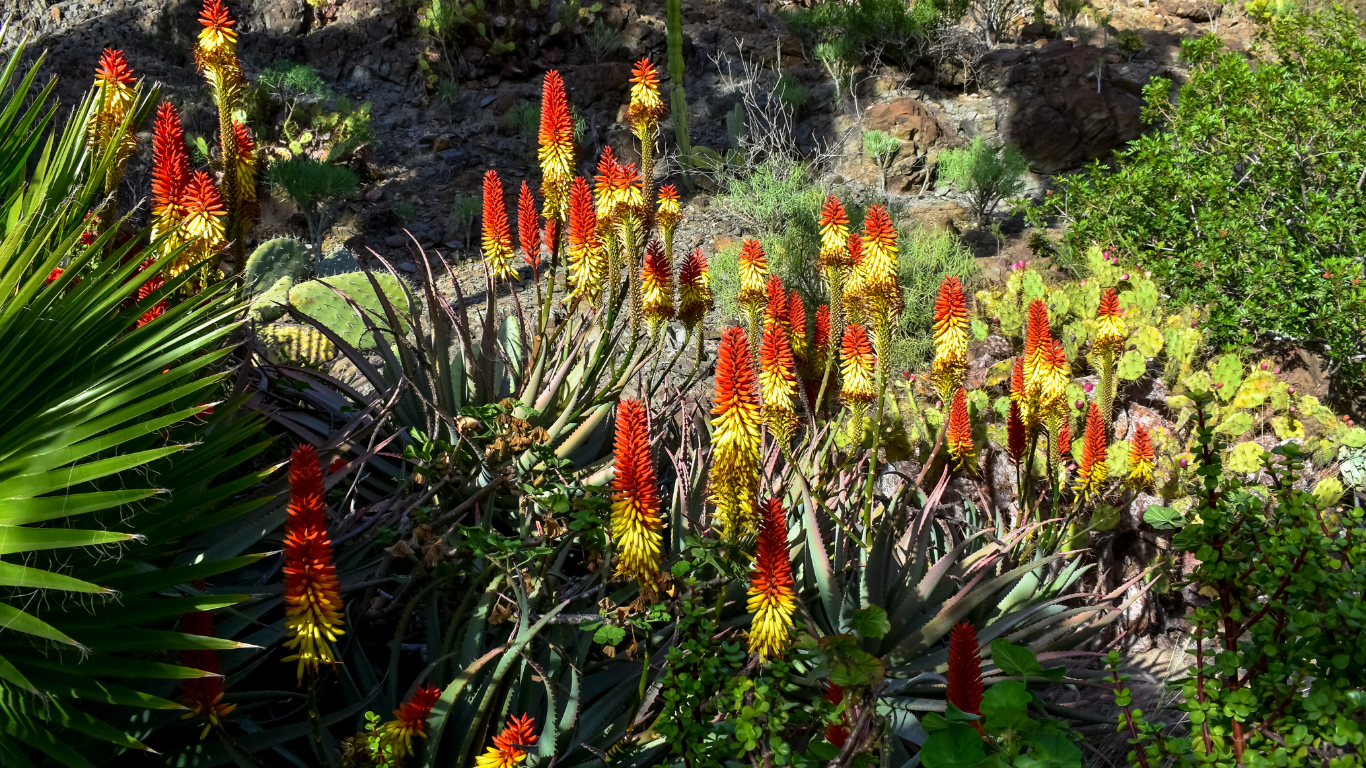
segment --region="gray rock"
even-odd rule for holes
[[[402,247],[410,241],[406,234],[395,234],[387,237],[384,242],[387,247],[394,248]]]
[[[406,272],[411,273],[416,273],[417,269],[415,265],[411,262],[403,262],[399,264],[399,269]]]

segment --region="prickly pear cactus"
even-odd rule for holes
[[[277,282],[268,289],[255,297],[250,305],[250,312],[253,319],[259,324],[264,324],[273,322],[283,316],[287,311],[288,293],[294,282],[290,276],[286,275],[279,278]]]
[[[360,315],[332,287],[343,292],[368,312],[372,323],[382,328],[388,325],[381,302],[364,272],[352,272],[325,278],[327,285],[320,280],[309,281],[296,285],[289,290],[289,304],[300,312],[320,321],[349,344],[358,348],[373,348],[376,342]],[[411,314],[406,296],[398,278],[388,274],[377,274],[376,277],[384,293],[401,318]],[[400,332],[408,331],[405,326]]]
[[[1237,444],[1233,447],[1225,464],[1230,470],[1240,473],[1254,473],[1260,470],[1262,466],[1263,447],[1258,444],[1250,441]]]
[[[312,259],[303,243],[293,238],[276,238],[260,244],[248,258],[244,270],[244,279],[255,296],[266,292],[276,286],[282,277],[288,277],[292,281],[298,281],[307,274],[312,265]]]
[[[1162,333],[1152,326],[1144,326],[1131,336],[1131,341],[1135,346],[1137,351],[1146,358],[1153,358],[1161,351],[1164,345]]]
[[[1055,289],[1049,293],[1046,302],[1049,310],[1050,322],[1055,325],[1061,322],[1068,315],[1071,308],[1071,303],[1069,295],[1065,290],[1059,289]]]
[[[1220,399],[1226,401],[1232,399],[1242,381],[1243,369],[1243,362],[1235,354],[1225,354],[1210,366],[1210,374],[1216,388],[1216,392]]]
[[[1147,363],[1146,359],[1137,350],[1130,350],[1125,352],[1118,362],[1117,373],[1123,379],[1132,381],[1141,378],[1146,371]]]
[[[293,325],[276,325],[262,328],[257,332],[267,359],[276,364],[294,364],[317,368],[321,368],[336,357],[338,350],[324,334],[312,327]]]
[[[360,268],[353,254],[345,248],[338,248],[327,255],[316,267],[315,274],[320,278],[328,278],[351,272],[358,272]]]

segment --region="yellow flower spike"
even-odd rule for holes
[[[1095,403],[1090,403],[1084,430],[1081,462],[1078,471],[1077,484],[1074,489],[1081,501],[1086,502],[1102,492],[1108,476],[1106,429],[1099,410]]]
[[[616,410],[617,420],[615,435],[614,474],[611,519],[613,540],[617,548],[616,574],[621,578],[635,580],[645,589],[658,581],[662,524],[658,491],[649,442],[647,415],[641,401],[627,398],[621,401]]]
[[[747,608],[753,615],[749,635],[749,652],[758,654],[761,659],[781,658],[789,646],[796,600],[788,541],[787,511],[779,498],[769,498],[763,503],[754,566],[750,579]]]
[[[934,307],[933,340],[935,353],[932,365],[932,377],[942,400],[948,402],[953,392],[961,387],[965,378],[968,365],[967,359],[968,331],[969,324],[965,291],[956,276],[948,276],[942,281]]]
[[[797,420],[794,402],[797,395],[797,384],[794,355],[788,340],[788,333],[775,321],[770,321],[765,324],[760,356],[759,377],[764,421],[780,446],[786,446],[795,430]]]
[[[573,176],[574,154],[573,131],[573,121],[563,80],[557,71],[548,71],[544,77],[543,86],[538,157],[542,174],[542,194],[545,201],[544,214],[547,218],[563,222],[567,214],[569,189]]]
[[[759,479],[760,445],[760,406],[746,333],[741,328],[729,327],[723,332],[718,349],[713,414],[713,460],[709,480],[709,499],[717,508],[717,518],[725,538],[731,542],[752,530]]]

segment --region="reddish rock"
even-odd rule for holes
[[[864,116],[864,122],[867,129],[884,131],[904,140],[913,140],[917,146],[926,148],[934,146],[943,132],[935,118],[925,106],[917,100],[909,97],[900,97],[875,106],[867,110]]]

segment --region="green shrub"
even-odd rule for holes
[[[1144,50],[1146,46],[1142,35],[1130,29],[1123,29],[1118,32],[1117,37],[1117,41],[1119,48],[1123,51],[1130,53],[1135,53]]]
[[[1156,79],[1146,88],[1146,119],[1160,123],[1161,130],[1141,137],[1120,153],[1114,173],[1093,165],[1089,173],[1063,179],[1062,195],[1052,196],[1048,209],[1072,225],[1066,239],[1075,252],[1092,243],[1116,247],[1150,271],[1177,303],[1207,305],[1213,342],[1226,346],[1250,345],[1276,337],[1322,349],[1344,382],[1362,382],[1366,367],[1366,286],[1362,286],[1360,256],[1366,249],[1366,126],[1360,120],[1366,97],[1359,84],[1366,81],[1366,25],[1344,10],[1312,16],[1296,15],[1275,19],[1259,33],[1274,57],[1251,69],[1242,54],[1223,50],[1215,37],[1185,43],[1185,55],[1194,67],[1176,102],[1168,100],[1170,81]]]
[[[792,32],[805,40],[814,48],[832,44],[836,46],[816,52],[829,69],[836,60],[843,66],[859,61],[872,64],[881,57],[907,69],[918,60],[929,43],[947,23],[951,23],[962,15],[962,4],[956,0],[927,0],[923,2],[907,3],[902,0],[822,0],[811,7],[784,12],[784,18]],[[840,79],[832,68],[832,76]]]
[[[931,331],[933,323],[933,306],[938,289],[944,277],[957,276],[971,294],[973,279],[978,271],[977,263],[971,252],[949,230],[916,226],[899,228],[898,279],[903,291],[905,308],[898,322],[893,341],[892,370],[917,370],[925,367],[932,355]]]
[[[881,174],[881,191],[886,192],[888,168],[902,144],[901,140],[894,136],[880,130],[868,130],[863,133],[863,147],[865,152],[879,167]]]
[[[1017,147],[1007,144],[991,148],[980,136],[975,138],[968,148],[945,151],[939,158],[939,176],[951,187],[967,195],[973,212],[981,223],[985,222],[1001,200],[1017,195],[1024,190],[1027,164]]]
[[[749,175],[732,179],[725,193],[717,197],[715,204],[741,218],[748,231],[763,242],[771,269],[778,274],[789,290],[797,290],[810,307],[823,300],[824,290],[816,264],[820,246],[819,211],[824,198],[820,188],[811,184],[806,166],[778,160],[771,160],[758,166]],[[734,269],[722,277],[720,268],[712,268],[714,279],[739,280]],[[718,307],[725,307],[724,299],[718,297]]]
[[[810,91],[802,82],[792,75],[785,73],[777,81],[775,88],[776,95],[786,104],[796,110],[806,105],[810,98]]]
[[[274,196],[292,201],[305,216],[316,247],[320,249],[322,240],[335,203],[352,195],[359,186],[359,178],[350,169],[319,161],[305,155],[298,155],[286,161],[274,163],[265,176]]]

